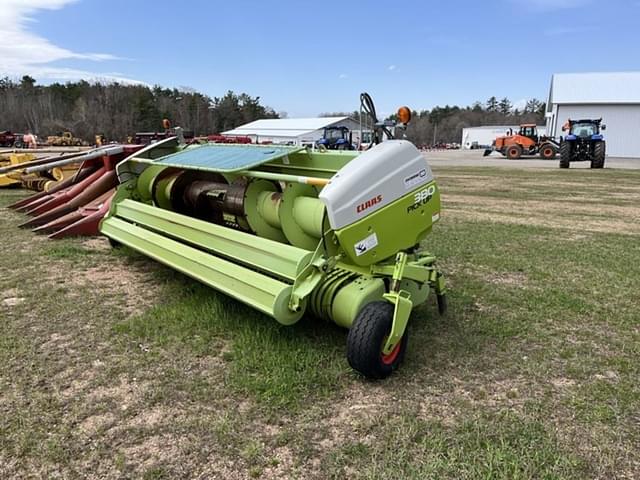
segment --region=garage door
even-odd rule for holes
[[[603,132],[607,143],[607,155],[613,157],[627,157],[640,158],[640,105],[562,105],[558,108],[556,137],[562,135],[561,128],[568,118],[574,119],[591,118],[603,118],[603,123],[607,125],[607,130]]]

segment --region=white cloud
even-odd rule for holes
[[[566,9],[581,7],[586,5],[592,2],[592,0],[510,0],[510,1],[524,8],[531,10],[548,11]]]
[[[340,73],[342,74],[339,74],[338,78],[340,79],[344,79],[348,78],[348,75],[344,73]]]
[[[396,70],[397,66],[395,65],[390,65],[389,67],[388,65],[388,70],[391,71]]]
[[[83,60],[95,62],[100,62],[119,59],[115,56],[107,53],[79,53],[55,45],[48,40],[31,31],[29,23],[33,23],[33,16],[39,10],[58,10],[76,0],[2,0],[0,10],[0,75],[4,76],[15,77],[27,74],[39,79],[72,80],[83,79],[95,81],[116,81],[128,83],[143,83],[119,75],[106,72],[100,72],[56,66],[52,63],[67,60]]]

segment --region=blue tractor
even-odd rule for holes
[[[591,164],[591,168],[603,168],[605,163],[606,143],[601,132],[605,130],[606,126],[602,124],[602,119],[584,119],[580,120],[569,120],[563,127],[563,131],[569,132],[561,139],[560,148],[560,168],[569,168],[571,162],[584,161],[589,161]]]
[[[333,126],[331,127],[326,127],[323,133],[323,137],[316,142],[316,146],[323,146],[328,149],[333,150],[352,150],[354,149],[351,138],[351,133],[347,127],[341,126]]]

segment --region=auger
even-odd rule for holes
[[[412,309],[425,302],[433,289],[441,314],[446,307],[444,278],[436,267],[436,257],[423,249],[423,241],[440,217],[440,194],[428,163],[420,151],[408,140],[388,139],[363,152],[317,150],[292,146],[266,145],[184,144],[172,137],[138,151],[116,166],[120,185],[99,230],[115,243],[123,244],[255,308],[284,325],[294,324],[307,313],[349,329],[346,355],[351,366],[366,377],[378,379],[389,376],[402,361],[407,345],[407,325]]]

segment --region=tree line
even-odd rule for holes
[[[272,108],[262,105],[259,98],[243,93],[239,94],[229,91],[222,97],[210,97],[189,88],[171,89],[156,86],[91,83],[84,81],[38,85],[35,79],[25,75],[21,80],[13,80],[7,77],[0,79],[0,129],[23,133],[33,133],[43,137],[70,130],[75,136],[91,141],[97,133],[104,135],[110,140],[124,141],[129,136],[141,131],[161,131],[163,118],[169,119],[174,126],[181,126],[197,135],[204,135],[218,133],[261,118],[279,118]]]
[[[407,136],[418,145],[431,145],[435,144],[460,142],[463,128],[479,126],[504,125],[519,125],[525,123],[534,123],[540,125],[544,123],[546,104],[536,98],[528,100],[522,110],[514,107],[511,101],[507,98],[499,99],[492,97],[484,103],[478,102],[466,107],[451,106],[447,105],[443,107],[438,106],[430,110],[414,111],[412,120],[407,130]]]
[[[493,96],[484,103],[477,101],[473,105],[465,107],[453,106],[437,106],[430,110],[413,110],[412,118],[406,133],[408,138],[418,145],[429,145],[460,142],[463,128],[479,126],[504,125],[518,125],[524,123],[535,123],[539,125],[543,124],[546,106],[544,102],[534,98],[527,101],[522,110],[515,108],[510,100],[506,97],[501,99]],[[353,112],[327,112],[319,115],[323,117],[340,116],[350,116],[358,122],[360,115],[360,111]],[[396,120],[396,115],[392,114],[386,120]]]
[[[221,97],[210,97],[189,88],[171,89],[156,86],[91,83],[84,81],[38,85],[33,77],[25,76],[18,80],[0,77],[0,130],[10,130],[22,133],[34,133],[43,137],[69,131],[78,137],[91,141],[97,133],[105,135],[107,139],[121,141],[138,131],[162,131],[162,119],[168,118],[174,126],[179,125],[197,135],[216,134],[261,118],[280,118],[276,110],[261,104],[260,98],[243,93],[239,94],[229,91]],[[451,106],[415,111],[406,135],[417,145],[460,142],[463,127],[533,123],[541,124],[544,120],[545,104],[537,99],[530,99],[522,110],[516,109],[508,98],[492,97],[485,102],[477,102],[467,107]],[[319,116],[351,116],[358,121],[359,111],[323,113]]]

